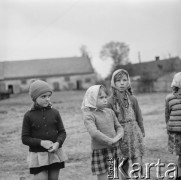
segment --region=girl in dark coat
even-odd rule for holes
[[[23,121],[22,130],[22,140],[23,144],[29,146],[29,151],[27,159],[30,170],[31,180],[58,180],[59,170],[64,167],[64,163],[65,157],[63,153],[61,148],[66,137],[66,133],[64,127],[61,117],[59,113],[56,109],[52,108],[52,106],[50,102],[50,98],[52,94],[52,91],[49,85],[45,82],[41,80],[36,80],[30,85],[30,89],[29,93],[33,101],[33,106],[29,111],[25,113]]]

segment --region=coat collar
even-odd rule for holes
[[[35,102],[36,103],[33,103],[30,109],[30,111],[33,111],[47,109],[51,109],[52,108],[52,104],[50,102],[49,105],[47,107],[43,107],[39,105],[39,104]]]

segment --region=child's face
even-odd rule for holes
[[[118,79],[115,81],[115,85],[119,90],[123,92],[124,91],[125,91],[129,84],[127,75],[124,74],[122,77],[123,78]]]
[[[102,88],[100,88],[97,101],[97,107],[98,109],[102,109],[106,107],[107,105],[107,96],[105,92]]]
[[[39,105],[43,107],[47,107],[48,106],[50,102],[51,92],[47,92],[42,94],[36,99],[36,101]]]

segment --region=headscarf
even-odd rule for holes
[[[129,75],[127,71],[123,69],[119,69],[117,70],[112,74],[111,83],[112,92],[113,102],[113,109],[116,113],[117,114],[121,114],[122,118],[124,117],[125,113],[125,108],[128,108],[129,104],[129,103],[128,99],[131,94],[132,96],[132,93],[130,79]],[[118,80],[119,78],[121,79],[124,74],[127,76],[128,80],[128,85],[125,89],[124,93],[121,93],[119,89],[119,88],[116,87],[115,82],[115,76],[118,75]]]
[[[175,74],[172,82],[171,85],[172,88],[176,87],[180,89],[181,89],[181,72]],[[173,92],[173,93],[177,98],[181,98],[181,97],[178,92]]]
[[[86,92],[84,96],[81,108],[82,111],[89,110],[90,108],[97,109],[97,102],[99,91],[101,87],[105,87],[101,85],[94,85],[90,87],[89,87]]]
[[[124,73],[127,77],[128,79],[128,85],[126,89],[127,90],[131,88],[131,84],[129,75],[127,71],[123,69],[119,69],[117,70],[112,74],[111,83],[111,87],[115,89],[120,90],[116,87],[115,82],[115,77],[118,73],[120,76],[123,76]]]

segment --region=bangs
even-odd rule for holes
[[[125,74],[128,79],[128,76],[126,72],[122,71],[120,72],[118,72],[114,77],[114,82],[118,81],[118,80],[122,79],[122,78]]]
[[[107,89],[102,85],[101,84],[98,95],[99,97],[102,91],[103,92],[107,95],[108,95]]]

